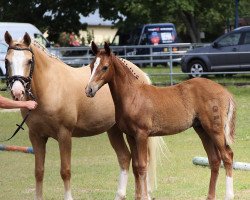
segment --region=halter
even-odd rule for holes
[[[34,100],[35,98],[31,90],[31,82],[34,69],[35,64],[34,55],[34,54],[31,48],[27,48],[13,47],[9,47],[7,51],[7,52],[11,49],[21,51],[27,51],[31,52],[32,56],[32,61],[29,76],[27,77],[22,76],[18,75],[13,76],[9,77],[8,68],[6,64],[5,63],[6,73],[6,81],[7,87],[9,87],[11,89],[15,81],[19,81],[23,84],[25,91],[26,95],[30,97]]]

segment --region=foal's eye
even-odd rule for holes
[[[108,70],[108,66],[104,66],[102,69],[103,72],[104,70],[104,72]]]

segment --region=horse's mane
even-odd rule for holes
[[[54,54],[50,53],[46,47],[34,39],[33,39],[31,43],[33,45],[41,50],[47,55],[52,58],[54,58],[60,61],[62,60]]]

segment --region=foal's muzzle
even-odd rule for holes
[[[86,96],[89,97],[94,97],[96,92],[94,92],[92,88],[89,86],[88,85],[85,89]]]
[[[98,84],[95,84],[91,83],[87,85],[85,89],[86,96],[89,97],[94,97],[99,88]]]

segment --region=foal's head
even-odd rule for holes
[[[34,64],[34,60],[32,51],[30,48],[31,40],[30,36],[26,33],[21,41],[14,41],[8,31],[6,31],[5,36],[5,40],[6,42],[9,46],[5,59],[6,74],[7,78],[7,83],[11,90],[12,97],[16,100],[24,100],[25,98],[25,94],[27,86],[30,82],[31,77],[30,77],[32,65]]]
[[[98,49],[97,45],[93,42],[92,41],[91,46],[93,52],[96,57],[95,57],[90,65],[91,71],[91,76],[88,84],[85,90],[87,96],[90,97],[94,97],[97,91],[105,84],[110,81],[111,78],[113,73],[112,56],[111,51],[108,44],[105,41],[104,49]]]

